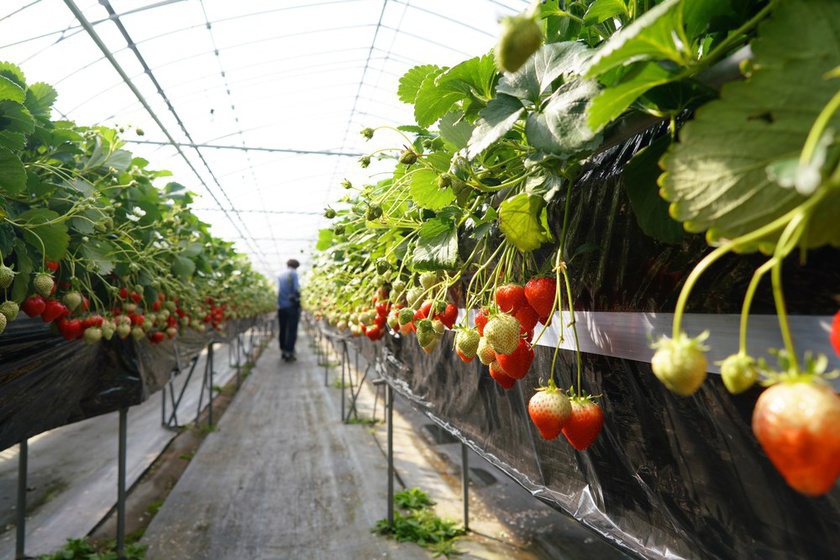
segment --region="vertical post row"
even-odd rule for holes
[[[28,439],[23,439],[19,444],[19,461],[16,515],[17,519],[16,532],[16,560],[27,558],[25,551],[26,521],[26,493],[28,470]]]
[[[213,387],[214,353],[214,343],[210,342],[208,350],[207,366],[208,370],[209,400],[208,405],[208,426],[213,427]]]
[[[393,390],[390,384],[386,383],[385,388],[387,436],[387,463],[388,473],[387,478],[388,492],[388,501],[387,518],[389,526],[393,526],[394,520],[394,465],[393,442]]]
[[[465,531],[469,531],[469,489],[468,485],[469,481],[469,471],[468,448],[465,443],[461,442],[462,475],[462,491],[463,513],[463,523]]]
[[[119,411],[118,481],[117,520],[116,551],[117,555],[120,560],[124,560],[126,500],[127,442],[127,417],[128,407],[122,407]]]

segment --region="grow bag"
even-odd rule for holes
[[[184,365],[212,342],[228,342],[257,323],[257,318],[227,321],[222,330],[209,330],[204,333],[186,329],[174,339],[152,345],[146,338],[139,340],[114,338],[90,346],[79,340],[66,341],[39,318],[20,317],[9,323],[0,340],[0,451],[25,439],[51,429],[139,404],[164,387]]]
[[[791,489],[767,459],[751,431],[751,414],[761,387],[733,396],[727,392],[719,376],[712,374],[696,394],[686,398],[673,395],[653,375],[650,365],[649,335],[670,334],[670,317],[687,274],[709,249],[701,236],[685,236],[680,243],[664,243],[642,233],[621,178],[621,167],[654,136],[651,132],[601,155],[574,188],[567,252],[588,244],[598,249],[575,257],[569,264],[581,349],[583,389],[598,397],[606,417],[603,431],[589,450],[578,452],[562,438],[544,441],[528,417],[527,404],[536,387],[549,376],[561,326],[555,324],[535,349],[535,360],[527,376],[509,390],[502,389],[477,360],[466,365],[452,352],[453,332],[447,332],[435,351],[426,355],[414,338],[389,335],[375,343],[359,337],[359,348],[395,390],[438,423],[547,504],[567,514],[633,556],[658,559],[703,558],[817,559],[834,557],[840,545],[840,491],[837,487],[822,497],[808,498]],[[840,287],[840,251],[830,248],[810,252],[806,262],[786,262],[783,275],[787,303],[801,347],[831,354],[831,368],[840,364],[828,345],[827,326],[837,305],[832,291]],[[767,259],[762,255],[740,255],[722,259],[705,273],[693,291],[687,307],[695,323],[710,328],[716,354],[710,356],[710,371],[719,371],[713,361],[727,356],[722,347],[737,348],[737,320],[745,290],[756,267]],[[773,299],[768,280],[760,287],[752,307],[750,353],[772,359],[767,351],[778,339]],[[555,365],[557,385],[567,388],[576,384],[576,360],[567,311],[561,322],[564,334]],[[700,333],[687,317],[685,327],[693,337]],[[553,216],[553,224],[559,229],[560,215]]]

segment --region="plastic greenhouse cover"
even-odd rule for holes
[[[9,323],[0,340],[0,451],[39,433],[65,425],[141,403],[165,386],[184,364],[202,351],[212,342],[229,342],[238,334],[254,326],[256,319],[228,321],[225,331],[210,330],[202,334],[192,330],[183,331],[177,338],[155,345],[144,339],[137,341],[130,337],[124,340],[117,338],[90,346],[79,340],[67,341],[39,318],[21,317]]]
[[[750,558],[775,559],[835,557],[840,545],[840,489],[814,499],[800,494],[788,486],[763,453],[751,430],[751,413],[761,387],[739,395],[729,395],[718,375],[711,375],[698,392],[687,398],[675,396],[654,377],[649,362],[583,352],[583,390],[598,396],[606,418],[602,433],[588,450],[578,453],[562,438],[546,442],[535,429],[527,412],[527,403],[541,379],[548,378],[554,354],[554,346],[535,346],[535,360],[527,376],[508,391],[501,388],[478,360],[464,365],[452,350],[453,333],[449,330],[435,351],[427,355],[412,337],[386,336],[377,343],[355,338],[361,352],[398,393],[545,503],[565,513],[630,554],[643,558]],[[673,312],[682,278],[708,249],[700,236],[686,238],[681,245],[662,244],[640,233],[620,178],[621,165],[650,138],[641,136],[603,156],[576,188],[569,247],[593,242],[601,249],[575,258],[573,272],[576,305],[590,311],[640,313]],[[810,252],[807,264],[790,263],[784,273],[789,312],[802,315],[823,315],[836,306],[829,288],[840,286],[840,260],[835,249]],[[744,290],[754,270],[752,257],[743,255],[717,263],[691,294],[689,312],[713,314],[739,313]],[[557,386],[572,387],[575,374],[575,352],[560,349],[557,359]],[[752,309],[757,314],[775,314],[768,287],[763,287]]]

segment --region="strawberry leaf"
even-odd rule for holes
[[[444,69],[434,65],[424,65],[413,67],[400,78],[397,93],[400,100],[405,103],[413,104],[424,80],[430,75],[439,75]]]
[[[455,200],[455,195],[451,188],[443,189],[438,186],[437,181],[439,173],[433,169],[427,169],[423,168],[416,171],[412,174],[410,192],[412,199],[420,206],[432,210],[438,210],[446,206]]]
[[[114,268],[113,256],[116,252],[116,248],[113,244],[106,240],[98,239],[93,239],[88,242],[80,245],[81,254],[87,259],[95,272],[100,275],[106,275],[112,272]]]
[[[548,227],[544,200],[539,196],[521,193],[503,201],[499,207],[499,227],[506,236],[508,241],[521,251],[525,252],[537,250],[542,244],[554,240]]]
[[[51,109],[56,100],[58,95],[56,89],[42,81],[29,86],[27,90],[24,104],[31,114],[45,117],[49,117]]]
[[[470,159],[474,158],[512,129],[524,111],[522,104],[518,98],[503,94],[499,95],[488,102],[486,107],[479,112],[480,117],[474,130],[467,149],[467,157]]]
[[[460,111],[453,111],[443,116],[440,120],[438,125],[441,138],[447,143],[453,152],[463,149],[467,147],[475,126],[463,118],[464,113]]]
[[[15,195],[20,193],[25,188],[27,180],[27,174],[23,164],[17,155],[6,148],[0,147],[0,191],[8,195]]]
[[[622,16],[626,18],[629,14],[624,0],[596,0],[588,7],[584,17],[584,21],[587,25],[598,24],[610,19]]]
[[[432,125],[442,117],[456,108],[456,103],[477,96],[487,99],[491,97],[496,74],[496,70],[491,57],[485,56],[468,60],[440,73],[429,73],[422,82],[414,100],[415,106],[415,118],[418,125],[426,127]]]
[[[516,72],[503,77],[497,88],[498,92],[518,98],[530,105],[538,106],[543,96],[552,91],[558,78],[580,73],[592,53],[586,46],[578,42],[564,42],[545,45],[536,53]]]
[[[595,130],[600,130],[610,122],[620,116],[635,100],[654,87],[668,83],[673,79],[674,75],[658,63],[651,62],[636,65],[624,75],[619,83],[603,90],[593,99],[588,112],[588,124]]]
[[[173,274],[182,279],[189,279],[195,271],[196,265],[194,261],[184,256],[178,255],[173,260],[171,267]]]
[[[720,99],[703,106],[680,133],[680,142],[673,145],[662,161],[665,172],[660,179],[662,195],[671,202],[671,215],[684,222],[687,231],[706,232],[710,242],[737,237],[762,227],[806,201],[795,189],[783,187],[769,179],[767,169],[776,163],[798,155],[817,116],[837,91],[837,82],[825,78],[826,73],[840,64],[840,4],[826,0],[813,0],[792,4],[782,3],[774,17],[759,27],[759,38],[753,42],[753,72],[747,81],[731,83],[724,87]],[[827,244],[840,245],[840,191],[835,190],[814,213],[802,243],[802,248],[812,248]],[[828,126],[840,131],[840,115],[834,114]],[[775,243],[775,237],[768,237],[763,243]]]
[[[457,228],[451,220],[439,216],[425,222],[418,231],[418,240],[413,250],[412,267],[415,271],[435,271],[456,268],[458,260],[458,249]]]
[[[15,221],[25,226],[22,230],[23,237],[29,246],[35,249],[38,254],[42,254],[45,259],[56,261],[61,260],[65,256],[69,243],[68,227],[65,223],[58,221],[60,215],[55,211],[39,208],[35,208],[26,211],[19,215]]]
[[[23,88],[5,75],[0,75],[0,100],[9,100],[18,103],[23,103],[25,100],[26,94]]]
[[[574,80],[560,86],[550,98],[542,111],[532,113],[527,119],[525,131],[529,143],[536,149],[562,156],[569,156],[593,149],[600,143],[601,137],[586,123],[586,110],[592,99],[599,91],[597,83],[590,80]]]

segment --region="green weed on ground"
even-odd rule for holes
[[[391,537],[400,542],[413,542],[430,550],[435,557],[444,556],[449,557],[463,554],[454,547],[456,539],[466,533],[463,526],[449,519],[443,519],[437,516],[431,507],[435,504],[425,491],[415,488],[411,488],[395,494],[394,499],[395,504],[400,511],[395,511],[393,524],[389,524],[387,519],[379,520],[371,532]]]

